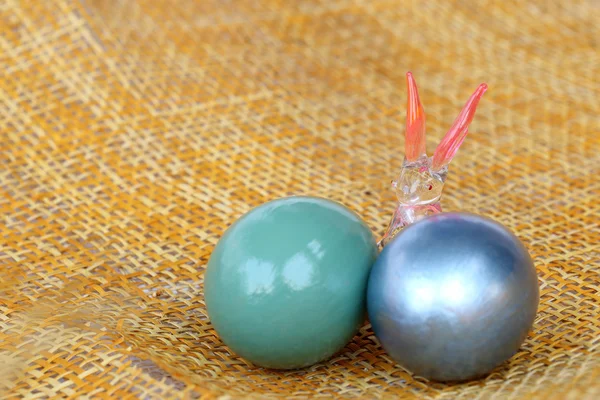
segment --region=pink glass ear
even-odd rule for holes
[[[432,170],[439,170],[449,164],[467,135],[469,125],[473,119],[479,101],[487,89],[487,85],[483,82],[477,89],[470,98],[455,121],[452,126],[434,152],[432,166]]]
[[[425,115],[424,110],[419,98],[417,86],[415,81],[411,72],[406,73],[408,92],[406,123],[405,146],[405,156],[408,161],[415,161],[421,156],[426,154],[425,127]]]

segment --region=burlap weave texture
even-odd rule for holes
[[[600,10],[597,1],[541,2],[345,0],[176,1],[156,0],[0,0],[0,398],[213,398],[334,396],[339,397],[468,399],[475,398],[600,399],[600,57],[598,49]],[[428,118],[428,148],[432,151],[478,83],[489,83],[466,141],[453,162],[442,202],[446,211],[463,210],[489,216],[511,228],[529,248],[540,276],[541,302],[535,327],[519,353],[484,379],[453,385],[427,382],[399,368],[381,349],[368,325],[334,358],[301,371],[276,372],[260,369],[231,354],[216,335],[207,318],[202,293],[203,272],[210,253],[226,227],[251,208],[267,200],[291,194],[318,195],[340,201],[360,214],[379,236],[396,204],[389,183],[402,162],[405,101],[404,73],[414,72]]]

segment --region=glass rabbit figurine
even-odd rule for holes
[[[469,126],[474,116],[479,101],[487,89],[487,85],[483,82],[472,95],[441,142],[436,148],[432,157],[428,157],[426,152],[425,129],[425,113],[419,98],[416,83],[411,72],[406,73],[408,92],[405,140],[405,156],[399,177],[391,182],[399,203],[384,235],[379,242],[380,247],[385,246],[402,228],[419,220],[429,215],[441,212],[440,200],[448,169],[448,165],[467,135]]]

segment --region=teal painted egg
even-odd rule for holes
[[[268,368],[285,369],[301,368],[326,359],[345,346],[364,322],[366,313],[366,291],[369,273],[378,253],[373,235],[361,218],[343,205],[326,199],[311,197],[287,197],[266,203],[245,214],[228,229],[218,243],[210,258],[205,275],[204,288],[206,305],[210,320],[221,339],[232,351],[255,364]]]

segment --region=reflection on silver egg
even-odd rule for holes
[[[518,238],[501,225],[489,219],[467,213],[442,213],[427,218],[406,228],[383,249],[371,272],[368,290],[368,312],[375,333],[386,351],[401,365],[417,375],[440,381],[453,381],[471,379],[485,374],[515,354],[525,339],[534,321],[539,300],[539,291],[536,272],[528,252]]]

